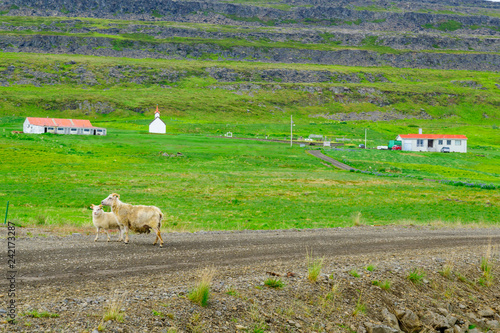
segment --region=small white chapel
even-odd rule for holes
[[[165,134],[166,132],[166,125],[160,118],[160,113],[158,109],[158,105],[157,105],[155,113],[155,118],[149,125],[149,132],[152,133]]]

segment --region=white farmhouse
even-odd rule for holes
[[[157,106],[155,113],[155,118],[149,125],[149,131],[150,133],[154,133],[165,134],[166,132],[166,125],[160,118],[160,113]]]
[[[419,151],[438,152],[442,152],[445,147],[449,148],[449,152],[454,152],[467,153],[467,137],[464,135],[454,135],[432,134],[409,134],[405,135],[399,134],[395,140],[402,141],[402,151]]]
[[[27,117],[23,125],[23,132],[31,134],[41,134],[45,133],[62,134],[87,135],[106,135],[106,129],[92,126],[89,120],[73,119],[43,118]]]

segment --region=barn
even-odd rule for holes
[[[73,119],[43,118],[27,117],[23,125],[23,132],[31,134],[41,134],[45,133],[62,134],[85,135],[107,135],[107,129],[92,126],[89,120]]]
[[[149,125],[149,132],[151,133],[164,134],[166,133],[166,125],[160,118],[160,113],[157,106],[155,113],[155,118]]]
[[[395,140],[402,141],[402,151],[417,151],[440,152],[454,152],[467,153],[467,137],[463,135],[428,134],[407,134],[405,135],[399,134]],[[449,149],[448,151],[445,147]]]

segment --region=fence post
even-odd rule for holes
[[[7,222],[7,218],[9,205],[9,201],[7,201],[7,204],[6,211],[4,224],[8,223]]]

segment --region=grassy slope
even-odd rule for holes
[[[298,147],[291,148],[284,144],[234,140],[188,135],[165,136],[111,129],[107,137],[88,137],[45,135],[13,135],[8,132],[16,124],[4,124],[5,133],[0,137],[2,168],[5,177],[0,196],[11,203],[10,218],[23,224],[59,224],[89,225],[91,221],[89,205],[99,203],[108,193],[119,192],[125,202],[157,205],[165,212],[167,227],[174,230],[259,229],[347,226],[352,225],[353,215],[361,212],[365,223],[378,224],[405,222],[428,223],[434,221],[496,223],[500,214],[498,190],[486,190],[450,186],[413,179],[381,178],[334,170],[325,166]],[[178,151],[188,156],[184,158],[168,158],[159,156],[159,150],[173,153]],[[448,154],[445,163],[455,166],[464,157]],[[487,153],[493,164],[498,166],[498,153]],[[481,175],[485,167],[479,166],[475,173]]]
[[[365,222],[375,224],[406,222],[428,223],[433,221],[498,223],[499,210],[499,191],[458,187],[405,178],[384,178],[338,171],[325,166],[298,147],[290,148],[283,144],[228,140],[206,137],[231,131],[237,135],[282,138],[288,135],[290,115],[294,116],[296,136],[314,133],[362,141],[365,127],[369,129],[369,146],[384,144],[398,133],[415,133],[417,127],[423,127],[426,133],[465,133],[469,138],[470,153],[463,155],[415,154],[371,151],[340,152],[328,151],[332,156],[359,168],[381,170],[430,178],[485,182],[498,185],[500,97],[496,86],[500,81],[499,73],[382,68],[363,68],[332,66],[111,58],[83,56],[15,54],[3,53],[0,71],[11,65],[16,66],[16,75],[21,75],[21,68],[70,74],[74,68],[82,66],[96,73],[97,85],[89,86],[69,80],[62,84],[42,86],[16,85],[1,88],[0,111],[2,171],[6,174],[0,197],[11,202],[10,218],[24,224],[90,224],[90,203],[97,203],[111,192],[119,192],[125,202],[155,204],[163,209],[169,229],[177,230],[244,229],[306,227],[326,227],[350,225],[360,211]],[[236,94],[232,91],[209,88],[216,86],[247,84],[243,82],[222,83],[207,77],[205,69],[215,66],[228,68],[240,72],[277,68],[304,70],[325,70],[349,74],[383,74],[390,82],[298,84],[275,82],[258,82],[262,89]],[[89,118],[96,125],[110,128],[108,137],[91,137],[10,135],[10,130],[19,130],[26,115]],[[186,77],[176,82],[163,82],[171,88],[165,89],[156,85],[107,82],[108,68],[119,65],[146,68],[152,75],[164,69],[186,73]],[[417,114],[423,108],[434,120],[406,120],[376,123],[364,121],[343,123],[309,115],[342,112],[393,111]],[[332,86],[348,87],[353,91],[367,86],[382,91],[391,104],[384,107],[361,101],[346,103],[335,102],[327,89]],[[53,106],[82,101],[103,102],[113,105],[117,111],[107,115],[93,113],[86,115],[80,110],[55,111]],[[159,105],[170,136],[153,136],[145,133],[155,104]],[[452,80],[474,80],[488,90],[478,90],[451,84]],[[158,155],[158,151],[183,152],[188,158],[165,158]],[[89,25],[105,27],[119,22],[84,19]],[[323,88],[322,94],[296,90],[305,86]],[[145,38],[140,34],[112,37],[120,40]],[[130,111],[138,106],[150,110],[143,115]],[[53,19],[36,18],[37,24],[49,24]],[[78,62],[75,66],[67,65],[70,60]],[[312,47],[337,47],[331,44]]]

